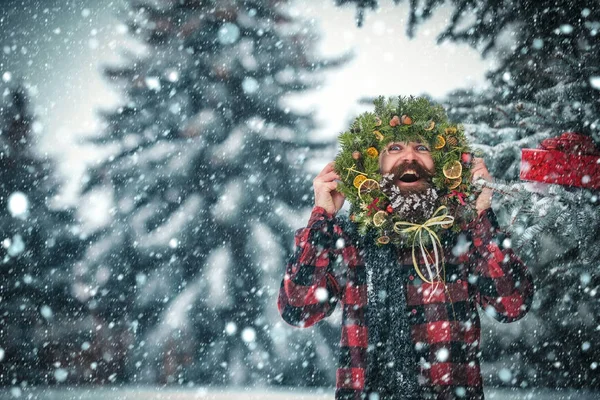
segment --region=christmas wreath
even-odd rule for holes
[[[458,231],[462,228],[459,223],[474,215],[470,170],[472,155],[462,126],[450,123],[442,106],[432,104],[428,99],[421,97],[399,97],[386,99],[382,95],[374,101],[375,111],[363,113],[354,120],[349,130],[339,136],[341,149],[335,160],[335,170],[342,180],[337,188],[351,204],[350,219],[358,225],[359,232],[364,235],[371,229],[376,230],[377,245],[393,244],[403,247],[413,246],[413,254],[416,241],[426,257],[434,256],[423,247],[434,248],[436,260],[440,246],[439,236],[443,230]],[[387,179],[380,172],[379,155],[392,142],[420,142],[428,146],[435,166],[435,173],[431,181],[438,198],[438,207],[426,221],[415,223],[403,221],[394,210],[399,204],[394,204],[382,189]]]

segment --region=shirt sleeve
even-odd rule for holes
[[[470,259],[470,271],[469,282],[477,287],[479,303],[486,313],[501,322],[511,322],[521,319],[531,307],[534,291],[533,278],[525,265],[513,251],[510,246],[509,236],[500,230],[495,215],[491,209],[487,209],[469,226],[472,242],[472,253]]]
[[[335,218],[321,207],[314,207],[306,228],[299,229],[295,235],[295,250],[287,264],[285,274],[281,284],[277,303],[279,311],[285,321],[291,325],[301,327],[309,327],[332,313],[341,297],[341,292],[338,275],[334,270],[332,261],[334,255],[340,251],[336,246],[343,234],[337,224]]]

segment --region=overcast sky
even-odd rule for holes
[[[30,87],[36,114],[41,123],[37,130],[42,150],[59,159],[60,172],[66,181],[63,199],[67,203],[75,201],[74,193],[86,165],[101,156],[90,146],[75,145],[75,141],[98,130],[98,110],[115,108],[123,97],[102,76],[103,66],[120,62],[122,48],[139,49],[140,45],[128,38],[127,30],[117,17],[124,0],[43,0],[24,2],[13,0],[2,0],[0,7],[0,38],[2,47],[0,66],[3,79],[23,78]],[[334,7],[334,0],[301,0],[294,8],[296,13],[310,19],[322,30],[322,40],[318,48],[325,57],[353,50],[356,57],[343,68],[326,72],[323,87],[289,100],[291,105],[304,111],[313,110],[321,127],[313,135],[320,137],[333,137],[346,128],[349,119],[365,108],[356,102],[364,96],[426,94],[439,98],[451,90],[461,87],[483,87],[485,71],[491,67],[491,60],[482,60],[478,53],[465,45],[446,44],[440,47],[436,43],[436,36],[445,27],[450,11],[448,7],[440,9],[429,22],[419,28],[416,39],[409,40],[406,36],[407,5],[394,6],[392,1],[381,0],[382,6],[377,12],[368,12],[364,26],[358,29],[354,20],[356,12],[354,6]]]

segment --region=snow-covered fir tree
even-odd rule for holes
[[[313,88],[318,82],[317,71],[341,63],[342,59],[324,60],[315,55],[315,28],[288,13],[287,1],[246,1],[167,0],[159,1],[130,1],[126,18],[130,33],[146,45],[147,54],[123,66],[108,68],[107,77],[123,86],[126,100],[117,111],[105,114],[106,130],[94,142],[119,148],[111,157],[89,172],[83,192],[109,190],[113,199],[110,223],[94,234],[86,255],[77,268],[77,296],[100,322],[108,342],[126,340],[111,357],[122,360],[112,379],[117,381],[160,382],[187,384],[324,384],[332,381],[336,329],[328,323],[308,332],[287,327],[275,309],[281,270],[289,253],[294,213],[312,204],[311,177],[302,167],[313,146],[305,135],[313,128],[312,118],[285,107],[283,96]]]
[[[600,257],[597,238],[600,234],[600,220],[598,191],[544,184],[530,185],[514,184],[498,188],[505,193],[498,196],[499,212],[504,214],[507,227],[513,235],[513,242],[534,272],[537,282],[537,294],[533,312],[522,331],[507,335],[499,329],[496,336],[500,345],[490,348],[488,358],[509,358],[514,361],[513,375],[526,384],[600,387],[597,371],[600,350],[594,339],[600,326],[600,300],[598,296],[600,277],[597,261]],[[494,175],[511,182],[518,179],[522,148],[536,148],[544,138],[560,136],[564,132],[578,132],[589,136],[598,144],[600,140],[600,61],[597,56],[600,46],[600,6],[593,2],[533,2],[518,13],[514,9],[505,15],[517,16],[508,29],[498,30],[499,34],[511,33],[508,43],[498,47],[499,68],[489,74],[492,90],[484,96],[467,96],[457,93],[449,98],[458,118],[475,123],[473,133],[485,154],[492,162]]]
[[[54,164],[38,150],[36,136],[43,132],[43,128],[31,113],[27,91],[22,83],[13,83],[16,79],[11,77],[0,85],[0,184],[1,222],[0,227],[2,243],[0,250],[1,267],[0,304],[0,385],[18,385],[23,382],[34,383],[53,383],[69,374],[63,366],[69,362],[69,353],[74,349],[68,343],[78,343],[74,338],[83,334],[77,322],[82,315],[70,292],[71,268],[83,245],[79,239],[72,210],[60,209],[54,205],[54,196],[58,191],[59,185],[52,173]]]
[[[593,345],[600,322],[600,303],[597,296],[600,279],[597,264],[600,254],[596,239],[600,233],[600,214],[598,210],[598,191],[540,183],[518,182],[522,148],[536,148],[543,139],[559,135],[563,132],[548,125],[542,114],[549,111],[537,105],[517,102],[505,104],[493,98],[497,93],[480,94],[457,92],[447,98],[451,114],[457,120],[464,121],[475,142],[480,143],[473,146],[483,153],[493,175],[499,177],[496,185],[495,208],[505,227],[512,235],[511,244],[532,270],[536,279],[536,302],[520,328],[498,326],[491,329],[493,346],[484,346],[484,357],[488,360],[504,360],[503,364],[511,365],[511,378],[522,385],[598,386],[595,361],[600,355],[600,349]]]

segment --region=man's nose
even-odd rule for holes
[[[408,146],[403,149],[401,156],[402,161],[406,161],[407,162],[416,160],[416,153],[412,147]]]

